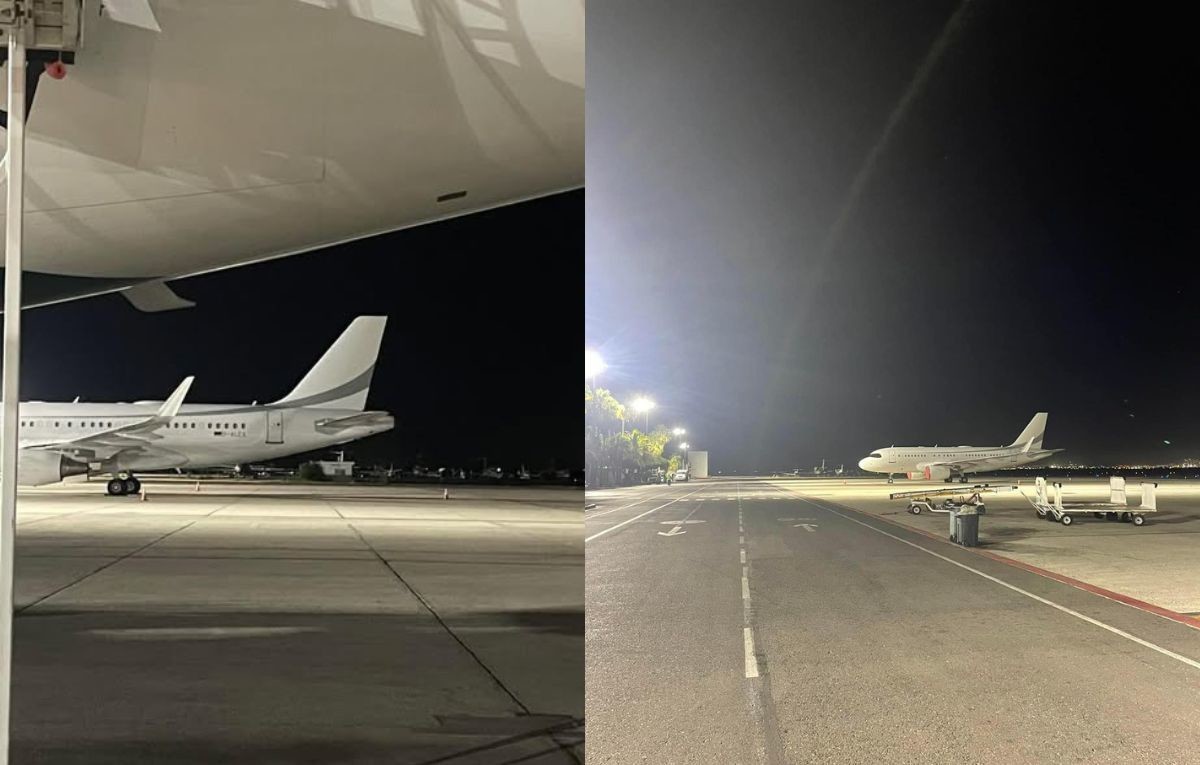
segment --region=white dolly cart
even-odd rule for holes
[[[1054,493],[1053,503],[1049,500],[1046,480],[1042,476],[1035,479],[1035,498],[1025,496],[1033,506],[1039,517],[1050,519],[1069,527],[1074,521],[1076,516],[1091,514],[1094,518],[1130,522],[1141,527],[1146,521],[1146,514],[1157,512],[1156,495],[1158,484],[1154,482],[1141,482],[1141,505],[1131,509],[1128,503],[1125,479],[1118,476],[1110,477],[1110,501],[1106,503],[1077,503],[1063,504],[1063,485],[1059,482],[1053,483]]]

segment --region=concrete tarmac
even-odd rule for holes
[[[449,502],[437,486],[300,485],[262,481],[192,482],[146,480],[147,498],[105,497],[101,483],[71,483],[21,493],[18,509],[13,709],[13,761],[23,763],[502,763],[570,764],[582,761],[583,659],[581,491],[569,489],[452,487]]]
[[[586,513],[589,756],[595,762],[711,763],[1048,763],[1196,762],[1200,735],[1200,631],[906,529],[828,499],[800,496],[800,488],[759,480],[714,480],[588,494],[597,507]]]

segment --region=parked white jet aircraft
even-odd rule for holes
[[[83,1],[82,45],[65,67],[31,59],[26,165],[25,306],[120,291],[142,311],[188,307],[163,281],[314,249],[583,186],[584,129],[584,0],[65,0],[67,6]]]
[[[906,474],[908,478],[951,481],[956,478],[965,483],[970,474],[1015,467],[1037,462],[1063,450],[1041,448],[1048,415],[1038,412],[1013,443],[1007,446],[985,447],[960,446],[954,447],[935,446],[931,447],[890,447],[877,450],[859,461],[859,467],[865,471],[888,474],[889,483],[895,474]]]
[[[387,317],[363,316],[356,318],[289,394],[271,404],[244,406],[182,403],[194,378],[187,377],[165,402],[113,403],[25,403],[21,405],[18,479],[21,485],[43,485],[88,472],[110,473],[114,476],[107,484],[109,494],[119,495],[139,492],[140,484],[131,471],[231,465],[276,458],[347,442],[392,429],[394,419],[384,411],[364,411],[369,387]]]

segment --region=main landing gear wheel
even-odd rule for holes
[[[1065,526],[1070,526],[1073,522],[1072,517],[1068,514],[1064,514],[1060,522]]]
[[[140,481],[136,478],[131,476],[126,478],[115,477],[108,481],[106,486],[108,496],[122,496],[139,493],[141,488]]]

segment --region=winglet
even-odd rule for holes
[[[189,376],[184,379],[160,408],[156,415],[156,418],[165,419],[173,418],[178,412],[194,380],[194,376]]]
[[[141,283],[125,289],[121,293],[139,311],[152,313],[194,307],[196,303],[183,298],[176,294],[162,279]]]

